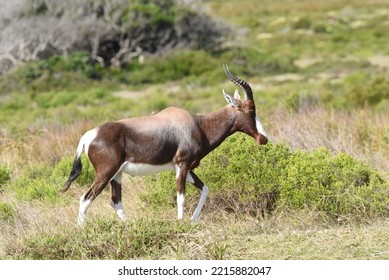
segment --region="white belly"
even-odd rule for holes
[[[154,165],[139,163],[126,162],[121,166],[121,171],[128,174],[132,176],[142,176],[155,174],[164,171],[170,170],[174,170],[174,166],[173,163],[169,163],[162,165]]]

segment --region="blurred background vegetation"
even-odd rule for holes
[[[156,258],[162,249],[162,258],[196,258],[217,259],[240,258],[387,258],[389,239],[387,232],[389,205],[388,169],[389,161],[389,46],[386,41],[389,30],[389,1],[329,0],[308,1],[280,0],[95,0],[28,0],[0,1],[0,167],[0,242],[0,258]],[[132,222],[119,224],[108,204],[109,190],[91,206],[90,227],[80,232],[74,225],[79,197],[93,181],[94,170],[85,157],[83,174],[68,194],[62,196],[58,192],[69,173],[78,139],[87,130],[105,121],[154,113],[168,106],[180,106],[196,114],[204,114],[225,105],[220,89],[233,93],[234,87],[226,78],[221,68],[226,62],[233,72],[251,84],[259,115],[269,135],[270,145],[259,147],[248,137],[241,135],[231,137],[203,161],[197,172],[211,190],[201,219],[206,221],[196,226],[175,223],[175,200],[174,175],[169,173],[143,178],[126,178],[124,185],[125,206]],[[187,216],[193,212],[200,194],[188,185]],[[321,251],[334,233],[340,242],[331,250]],[[91,244],[75,248],[91,236],[97,236]],[[361,235],[366,241],[349,245]],[[106,231],[113,232],[117,238],[112,240]],[[254,250],[256,242],[267,245]],[[274,249],[276,242],[287,245]],[[134,234],[123,238],[129,230]],[[205,236],[193,238],[203,232]],[[128,246],[134,249],[125,253]],[[348,234],[351,226],[354,234]]]

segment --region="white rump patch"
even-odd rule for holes
[[[258,117],[256,115],[256,120],[255,118],[256,123],[256,127],[258,132],[264,136],[267,137],[267,134],[264,129]]]
[[[120,167],[120,171],[130,175],[133,176],[143,176],[155,174],[164,171],[170,170],[174,170],[174,166],[173,163],[169,163],[161,165],[155,165],[140,163],[124,162],[121,168]]]
[[[83,149],[84,149],[87,156],[88,156],[88,150],[91,143],[96,137],[97,136],[98,128],[96,128],[86,132],[81,138],[79,142],[79,143],[76,154],[77,154],[77,157],[80,157],[81,154]]]

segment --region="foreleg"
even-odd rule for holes
[[[123,207],[122,200],[122,191],[121,187],[122,173],[120,172],[110,181],[111,187],[111,205],[115,210],[120,219],[123,221],[126,219],[126,215]]]
[[[199,202],[191,219],[193,222],[197,222],[199,220],[200,214],[209,192],[209,190],[208,186],[203,183],[197,176],[193,171],[189,171],[187,175],[187,179],[185,179],[201,191],[201,195],[199,201]]]
[[[183,218],[183,213],[185,198],[185,185],[188,171],[185,165],[177,165],[175,166],[176,172],[176,179],[177,199],[177,210],[178,212],[177,217],[179,220]]]

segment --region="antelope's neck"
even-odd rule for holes
[[[226,106],[214,112],[205,115],[199,116],[199,125],[202,131],[206,141],[207,149],[206,153],[208,153],[220,145],[225,139],[236,131],[235,127],[236,115],[228,106]]]

